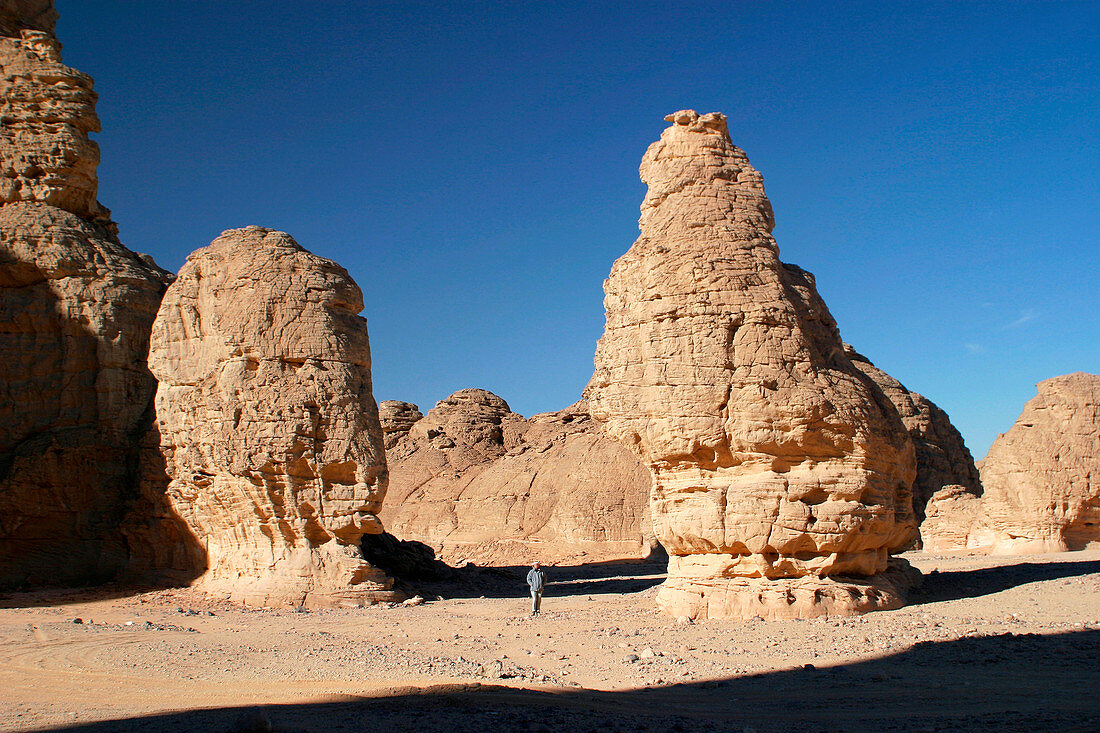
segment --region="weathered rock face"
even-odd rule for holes
[[[415,404],[399,401],[381,401],[379,405],[379,417],[384,437],[384,447],[388,452],[403,437],[408,434],[414,424],[424,416]]]
[[[990,538],[988,529],[982,530],[982,512],[983,498],[959,486],[948,486],[932,494],[925,508],[926,514],[920,528],[923,549],[934,552],[977,548],[983,543],[988,546]]]
[[[877,386],[847,358],[837,328],[807,272],[780,263],[772,234],[773,218],[760,175],[730,140],[723,115],[682,111],[665,118],[673,123],[644,155],[640,173],[649,190],[641,209],[640,238],[615,264],[605,286],[606,329],[596,350],[595,373],[586,391],[593,415],[611,437],[633,450],[653,472],[652,511],[656,535],[670,555],[669,576],[658,596],[658,605],[672,615],[698,617],[805,617],[826,614],[848,614],[900,605],[905,573],[889,553],[909,547],[916,537],[910,492],[915,473],[913,447],[895,409]]]
[[[484,390],[464,389],[441,401],[387,450],[391,487],[381,518],[395,535],[429,544],[447,561],[469,560],[495,564],[525,564],[534,560],[562,563],[644,558],[653,547],[648,510],[649,474],[627,450],[601,435],[582,401],[559,412],[533,416],[528,420],[511,411],[505,400]],[[391,403],[395,412],[404,414],[407,403]]]
[[[0,575],[0,585],[78,584],[110,578],[126,565],[130,553],[120,527],[138,491],[139,440],[150,424],[155,383],[146,366],[149,331],[168,278],[167,273],[120,244],[103,208],[95,204],[97,150],[86,134],[98,128],[90,78],[60,64],[58,41],[51,36],[56,14],[50,2],[9,0],[0,3],[0,105],[0,355]]]
[[[980,546],[989,544],[993,553],[1009,554],[1077,550],[1092,542],[1100,542],[1100,376],[1079,372],[1040,382],[1037,396],[1030,400],[1011,429],[997,438],[982,463],[981,476],[985,491],[978,531],[973,532],[969,544]]]
[[[924,522],[925,506],[933,494],[949,487],[956,487],[976,497],[983,493],[978,471],[960,433],[952,424],[948,415],[939,407],[922,395],[909,391],[897,380],[876,367],[864,356],[845,344],[846,351],[854,366],[871,378],[876,383],[897,409],[915,445],[917,472],[912,491],[914,509],[918,522]],[[948,495],[957,496],[959,491],[951,491]]]
[[[53,0],[0,0],[0,35],[11,37],[19,37],[21,30],[34,30],[54,34],[58,13],[53,7]]]
[[[198,582],[205,590],[247,603],[319,606],[366,603],[393,598],[392,579],[365,561],[358,543],[364,534],[383,531],[377,515],[388,484],[381,429],[371,387],[369,346],[360,290],[340,266],[303,250],[289,235],[255,226],[225,232],[208,246],[193,253],[166,294],[153,327],[149,364],[158,381],[156,411],[170,504],[205,545],[207,570]]]
[[[52,34],[49,3],[9,3],[0,8],[0,24],[8,33],[0,38],[0,118],[0,203],[35,201],[49,204],[73,213],[89,221],[97,221],[113,231],[108,211],[96,202],[99,148],[88,136],[100,129],[95,109],[96,96],[91,77],[61,64],[60,44]],[[21,22],[13,11],[21,8],[32,12]]]

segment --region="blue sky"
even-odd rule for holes
[[[289,231],[305,248],[344,264],[364,290],[374,358],[375,396],[430,405],[459,388],[477,386],[496,392],[523,414],[559,409],[577,399],[591,373],[594,346],[603,329],[602,280],[637,236],[639,158],[664,127],[663,115],[681,108],[726,112],[732,137],[764,175],[783,259],[812,271],[845,339],[887,371],[947,410],[977,459],[1012,424],[1039,380],[1076,370],[1100,372],[1100,256],[1100,2],[337,3],[57,0],[65,62],[94,76],[100,97],[100,198],[119,223],[123,242],[173,270],[224,229],[256,224]]]

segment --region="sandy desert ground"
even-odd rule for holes
[[[1059,555],[992,558],[911,553],[906,557],[925,573],[925,583],[907,608],[860,617],[794,621],[708,621],[683,626],[653,610],[656,587],[664,575],[662,565],[597,565],[550,569],[551,586],[541,617],[529,618],[520,568],[466,570],[462,579],[421,589],[444,598],[419,605],[305,612],[241,608],[184,589],[61,591],[0,596],[0,728],[13,731],[258,730],[305,731],[470,730],[674,730],[793,731],[1100,730],[1100,549]]]

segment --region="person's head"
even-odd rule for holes
[[[536,562],[533,563],[532,566],[534,569],[539,569],[540,567],[540,563],[536,561]]]

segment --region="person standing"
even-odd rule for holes
[[[546,577],[545,573],[541,569],[539,562],[534,562],[531,569],[527,575],[527,583],[529,586],[532,599],[532,616],[539,615],[542,595],[545,587]]]

